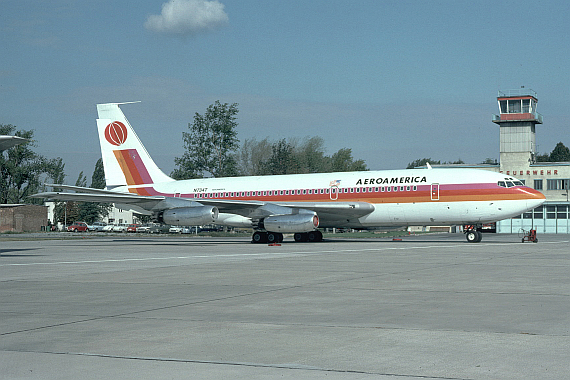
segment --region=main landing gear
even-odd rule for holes
[[[477,243],[481,242],[482,238],[482,232],[478,230],[477,226],[473,225],[465,225],[464,227],[464,231],[466,238],[467,242],[472,243]]]
[[[323,237],[322,233],[320,231],[316,230],[312,231],[303,233],[296,233],[294,234],[294,238],[295,242],[318,242],[322,241]]]
[[[283,240],[283,234],[281,233],[262,231],[256,231],[252,236],[252,243],[281,243]],[[294,233],[294,240],[297,242],[318,242],[322,241],[323,237],[322,233],[317,230],[303,233]]]
[[[252,237],[252,243],[281,243],[283,240],[283,235],[282,233],[255,231]]]

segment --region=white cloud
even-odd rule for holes
[[[193,35],[205,31],[213,30],[226,24],[229,19],[224,10],[224,5],[216,0],[211,1],[203,0],[170,0],[162,5],[162,11],[160,15],[150,15],[145,22],[145,27],[149,30],[161,33],[183,35]]]

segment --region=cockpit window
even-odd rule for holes
[[[506,181],[507,187],[510,187],[508,188],[515,186],[513,183],[514,182],[508,181]]]
[[[524,186],[524,184],[520,181],[515,181],[513,182],[515,186]]]
[[[506,185],[504,181],[498,181],[498,186],[502,187],[506,187]]]

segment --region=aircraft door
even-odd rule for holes
[[[439,201],[439,183],[432,183],[431,188],[431,200],[434,201]]]
[[[330,185],[329,194],[331,200],[337,200],[338,198],[339,189],[338,185],[334,184],[336,185]]]

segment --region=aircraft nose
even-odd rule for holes
[[[541,199],[527,200],[527,208],[530,210],[540,206],[544,203],[546,199],[545,198]]]
[[[527,208],[529,209],[533,209],[537,207],[542,205],[546,200],[546,197],[541,193],[535,190],[533,193],[534,197],[530,198],[532,199],[527,199]]]

